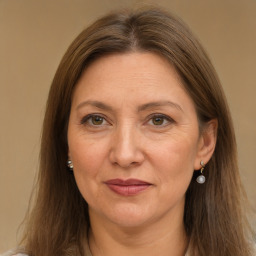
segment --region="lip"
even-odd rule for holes
[[[140,180],[136,179],[130,179],[126,180],[120,179],[112,179],[105,182],[104,182],[109,188],[111,190],[116,193],[120,195],[127,196],[131,196],[136,195],[144,191],[149,188],[152,184],[145,181]]]

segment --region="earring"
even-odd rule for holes
[[[199,184],[201,184],[205,183],[206,178],[205,177],[203,174],[203,170],[204,172],[205,165],[203,161],[201,161],[200,164],[202,166],[200,171],[201,173],[202,174],[198,176],[196,180]]]
[[[73,171],[73,164],[71,160],[68,160],[67,163],[67,167],[71,170],[69,171]]]

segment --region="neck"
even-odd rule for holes
[[[93,256],[108,256],[119,255],[126,256],[131,255],[135,256],[144,255],[151,256],[155,255],[168,256],[184,256],[187,248],[188,241],[184,227],[182,215],[173,216],[169,215],[164,217],[159,221],[148,224],[141,225],[140,227],[121,227],[110,222],[103,221],[96,214],[92,214],[90,219],[91,221],[91,229],[89,235],[89,245]]]

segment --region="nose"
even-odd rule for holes
[[[132,166],[136,166],[141,164],[144,160],[144,154],[142,149],[142,145],[141,136],[135,127],[134,127],[128,125],[117,128],[117,129],[114,133],[109,156],[111,163],[119,166],[123,168],[128,168]]]

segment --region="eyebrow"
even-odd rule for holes
[[[176,103],[169,101],[159,101],[155,102],[152,102],[144,104],[140,106],[139,106],[138,110],[139,112],[142,111],[153,108],[161,107],[165,106],[169,106],[183,112],[183,110],[180,105],[179,105]]]
[[[171,101],[157,101],[155,102],[150,102],[142,105],[138,107],[138,112],[145,111],[145,110],[160,107],[169,106],[183,112],[183,110],[180,105]],[[79,104],[76,109],[89,105],[92,106],[97,107],[97,108],[109,111],[113,111],[113,108],[110,106],[100,101],[88,100],[89,101],[85,101]]]
[[[79,109],[80,108],[88,105],[97,107],[97,108],[110,111],[113,111],[113,108],[110,106],[99,101],[87,100],[89,101],[85,101],[79,104],[76,109]]]

